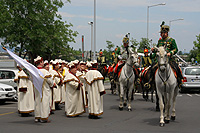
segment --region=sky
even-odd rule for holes
[[[106,40],[112,41],[116,47],[122,45],[122,39],[126,33],[130,33],[130,37],[137,40],[139,42],[143,38],[147,38],[147,12],[148,6],[154,5],[162,3],[166,3],[166,5],[155,6],[149,8],[149,27],[148,38],[153,40],[151,41],[157,44],[157,42],[160,37],[159,31],[161,22],[164,21],[167,26],[171,20],[171,25],[170,29],[169,36],[175,39],[179,50],[183,52],[189,52],[193,47],[193,41],[197,41],[196,35],[200,35],[200,0],[96,0],[96,17],[97,15],[96,24],[96,51],[99,51],[101,49],[106,49]],[[76,43],[69,43],[71,47],[78,50],[82,48],[82,41],[81,36],[84,35],[84,50],[91,50],[91,26],[87,23],[94,20],[94,0],[71,0],[71,3],[66,3],[63,7],[59,9],[58,14],[62,15],[62,20],[73,24],[72,30],[78,31],[79,35],[75,37]],[[176,20],[178,19],[185,19],[183,20]]]

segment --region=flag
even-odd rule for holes
[[[41,99],[42,97],[42,87],[44,79],[43,77],[44,77],[43,73],[32,64],[24,60],[18,56],[7,49],[6,50],[11,57],[15,60],[20,67],[22,67],[22,66],[27,70],[30,75],[30,79],[31,79],[34,86],[38,91],[40,94]]]

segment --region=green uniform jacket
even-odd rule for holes
[[[144,56],[142,59],[142,67],[147,67],[151,65],[152,63],[152,62],[149,56]]]
[[[160,39],[158,42],[157,47],[164,46],[166,45],[167,47],[168,48],[166,49],[168,54],[170,52],[171,55],[170,60],[171,60],[173,55],[175,55],[178,51],[177,45],[174,39],[170,37],[165,38],[167,39]],[[155,59],[156,57],[156,53],[153,53],[150,57],[152,58],[150,59]]]

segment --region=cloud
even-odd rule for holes
[[[88,24],[87,26],[83,25],[79,25],[75,28],[79,30],[82,29],[88,29]]]
[[[120,38],[120,39],[124,37],[124,35],[122,34],[116,34],[115,37]]]

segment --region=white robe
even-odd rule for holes
[[[70,73],[68,73],[65,78],[64,80],[66,91],[65,108],[66,117],[67,116],[71,117],[75,116],[80,115],[85,112],[84,102],[83,97],[84,99],[83,94],[83,92],[82,87],[78,87],[80,86],[80,81],[77,77]]]
[[[30,113],[34,111],[34,98],[33,85],[31,81],[30,81],[28,77],[22,69],[18,75],[19,81],[18,91],[18,97],[19,95],[18,99],[19,103],[18,101],[18,109],[19,113]],[[27,89],[27,91],[25,92],[20,92],[19,90],[20,90],[21,89]]]
[[[86,85],[86,90],[88,93],[88,110],[90,115],[93,115],[98,116],[103,114],[103,96],[99,94],[102,93],[100,94],[105,94],[105,89],[103,84],[103,80],[104,78],[100,72],[96,70],[90,70],[86,73],[86,77],[85,79],[87,84]]]
[[[85,73],[81,72],[82,71],[77,71],[76,75],[80,80],[83,84],[82,88],[83,88],[84,104],[87,105],[88,104],[87,101],[87,97],[85,88],[86,84],[85,77]]]
[[[50,87],[53,87],[53,80],[51,75],[47,70],[43,69],[39,69],[43,74],[45,79],[44,80],[42,90],[42,98],[41,100],[40,95],[37,89],[35,88],[34,87],[35,97],[35,119],[48,120],[48,118],[50,114]]]
[[[59,75],[57,71],[53,70],[50,71],[50,72],[53,78],[54,83],[56,84],[57,88],[53,88],[52,93],[53,96],[51,97],[53,98],[52,103],[53,101],[52,106],[52,110],[55,110],[55,103],[60,103],[61,99],[61,88],[63,88],[59,85],[61,81],[62,80],[60,75]]]

